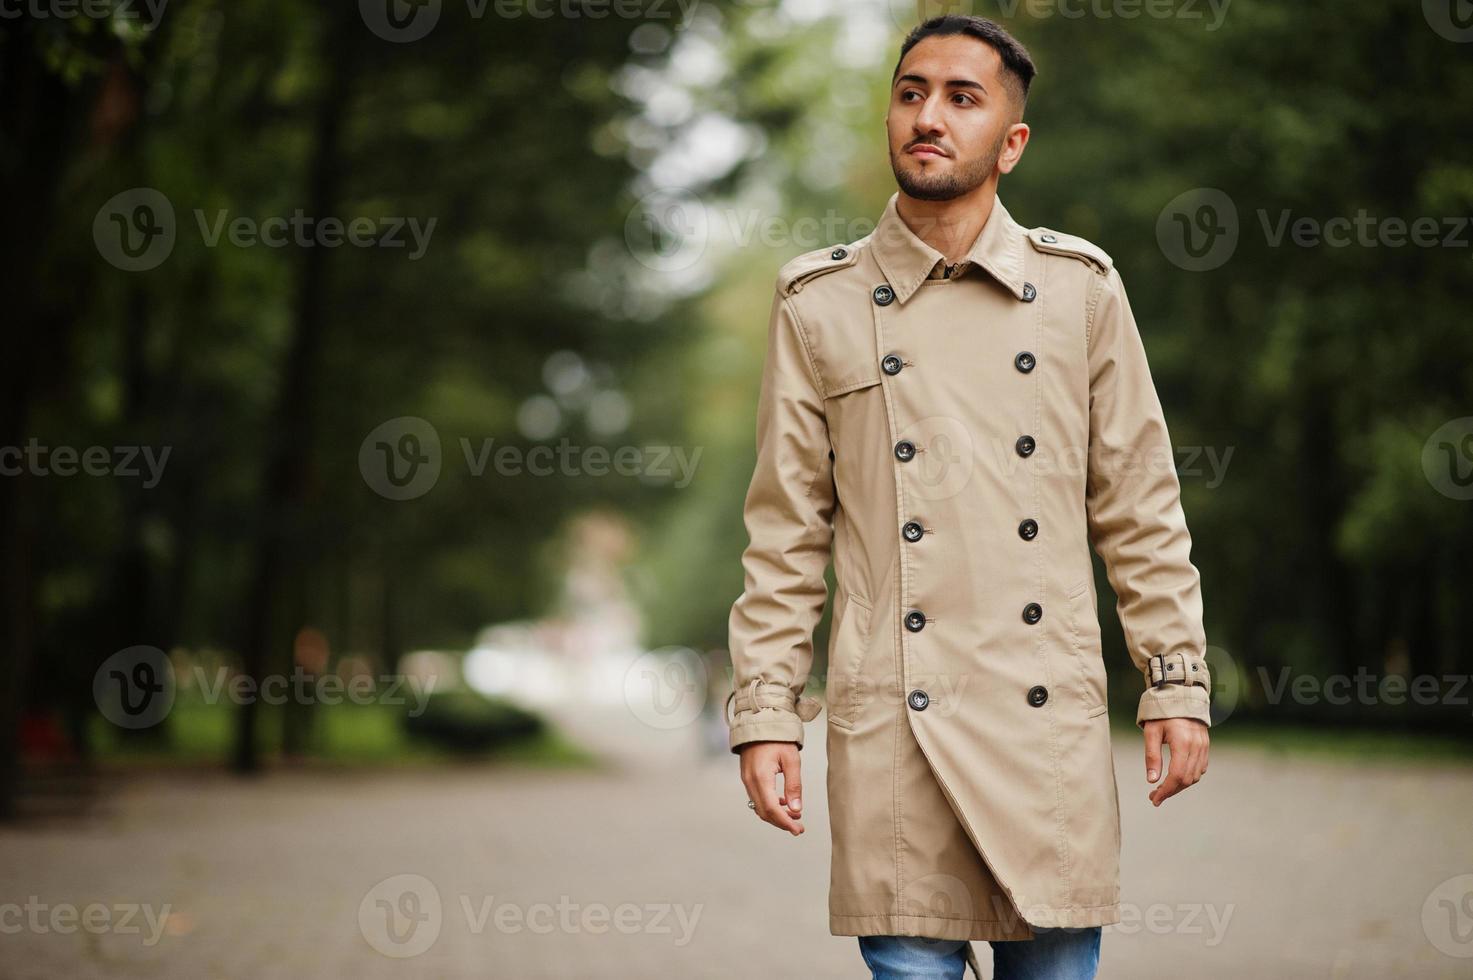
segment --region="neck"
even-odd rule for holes
[[[991,214],[996,197],[996,180],[988,180],[974,190],[955,198],[939,201],[923,200],[911,197],[901,190],[897,200],[897,213],[912,233],[941,254],[948,265],[957,263],[966,255],[977,239]]]

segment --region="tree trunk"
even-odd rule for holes
[[[243,670],[259,684],[270,666],[283,663],[271,653],[289,650],[294,628],[277,623],[276,587],[301,558],[298,548],[315,434],[320,414],[321,356],[328,313],[325,299],[327,248],[304,248],[293,310],[293,325],[280,385],[265,439],[260,519],[257,527],[256,550],[241,626]],[[324,25],[320,41],[327,76],[316,114],[305,212],[319,219],[335,213],[342,174],[341,147],[342,126],[352,91],[357,47],[351,5],[339,4]],[[260,770],[258,699],[250,699],[238,711],[233,766],[240,773]]]

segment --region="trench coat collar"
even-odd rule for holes
[[[889,284],[903,305],[945,257],[914,234],[897,212],[897,192],[891,196],[871,238],[876,258]],[[995,197],[991,214],[963,261],[962,266],[974,264],[985,270],[1020,299],[1024,299],[1024,241],[1027,233],[1011,216],[999,197]]]

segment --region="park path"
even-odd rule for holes
[[[38,903],[41,924],[16,931],[0,911],[0,977],[353,978],[428,976],[440,978],[865,977],[854,940],[827,935],[827,848],[821,721],[810,726],[807,834],[794,840],[759,823],[746,808],[731,755],[703,750],[694,735],[635,729],[586,711],[563,721],[577,735],[617,732],[608,765],[596,771],[535,771],[483,766],[404,771],[289,771],[246,782],[211,773],[135,775],[110,787],[93,816],[0,829],[0,905]],[[1106,929],[1101,975],[1110,979],[1467,977],[1473,962],[1438,950],[1472,953],[1473,899],[1443,909],[1432,894],[1439,884],[1473,869],[1473,770],[1452,765],[1295,759],[1225,744],[1215,746],[1209,779],[1159,810],[1149,806],[1135,742],[1128,731],[1116,737],[1124,824],[1123,890],[1134,923]],[[96,902],[117,925],[130,904],[169,913],[155,943],[145,914],[132,917],[143,933],[57,931],[46,916]],[[419,925],[388,935],[388,910]],[[417,942],[428,948],[403,961],[381,953],[411,951]]]

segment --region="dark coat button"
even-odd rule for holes
[[[1015,358],[1015,365],[1018,370],[1023,373],[1028,373],[1032,371],[1036,365],[1036,360],[1035,355],[1028,351],[1024,351],[1017,354]]]
[[[1031,625],[1037,623],[1041,620],[1043,613],[1041,605],[1035,602],[1027,604],[1024,608],[1022,615],[1025,622]]]
[[[929,696],[922,690],[917,689],[910,692],[907,699],[911,708],[917,711],[925,710],[929,703]]]
[[[1030,518],[1021,522],[1018,528],[1018,533],[1021,538],[1026,541],[1031,541],[1037,536],[1039,528],[1037,521]]]
[[[873,292],[873,299],[876,304],[882,306],[886,306],[893,302],[895,295],[893,289],[887,285],[880,285],[875,288]]]
[[[904,621],[906,629],[912,632],[920,632],[924,627],[926,619],[924,613],[918,610],[912,610],[906,614]]]
[[[901,372],[903,366],[903,362],[901,358],[894,354],[889,354],[884,357],[882,361],[882,369],[885,373],[893,376]]]
[[[916,542],[920,540],[924,534],[924,528],[919,522],[911,520],[907,522],[903,525],[902,532],[906,540],[910,542]]]
[[[900,461],[905,462],[910,460],[916,455],[916,448],[914,444],[907,440],[902,440],[895,445],[894,454]]]
[[[1025,282],[1022,293],[1022,297],[1023,301],[1028,302],[1034,301],[1037,295],[1037,291],[1033,284]]]
[[[1022,457],[1028,457],[1035,451],[1036,443],[1033,437],[1029,435],[1023,435],[1018,438],[1015,444],[1016,452]]]
[[[1048,700],[1048,693],[1047,688],[1041,685],[1036,685],[1029,689],[1027,696],[1029,704],[1035,707],[1041,706]]]
[[[846,249],[842,247],[834,248],[830,258],[836,261],[846,258],[848,254]]]

